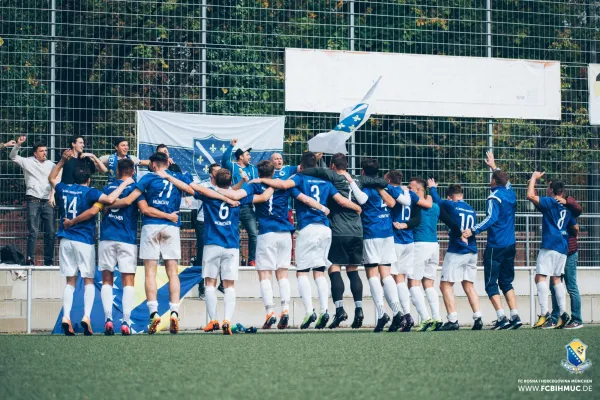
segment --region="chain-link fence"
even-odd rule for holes
[[[501,166],[510,172],[519,197],[519,212],[532,212],[525,198],[526,181],[532,169],[543,168],[549,176],[565,180],[571,193],[583,204],[585,214],[600,214],[599,133],[588,124],[587,64],[597,62],[596,48],[600,38],[600,3],[592,0],[425,0],[366,1],[212,0],[117,1],[109,0],[6,0],[0,3],[0,143],[26,133],[29,147],[37,139],[46,140],[56,158],[74,133],[85,135],[87,148],[98,155],[111,153],[113,137],[126,136],[135,150],[135,109],[236,115],[286,115],[284,156],[287,163],[296,163],[310,138],[335,126],[337,114],[284,112],[284,48],[304,48],[561,61],[562,120],[558,121],[503,120],[386,116],[376,115],[356,134],[352,165],[359,165],[360,157],[377,156],[384,169],[399,168],[408,176],[435,176],[440,184],[459,182],[466,186],[466,196],[475,208],[483,212],[489,175],[482,160],[487,148],[493,148]],[[20,170],[0,152],[0,204],[19,207],[23,201],[23,182]],[[600,239],[600,224],[580,223],[588,238]],[[600,263],[597,246],[589,246],[590,263]],[[96,177],[95,186],[102,186],[104,177]]]

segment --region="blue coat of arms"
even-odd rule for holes
[[[193,164],[198,178],[202,181],[209,178],[209,166],[214,163],[220,163],[222,156],[229,144],[230,140],[223,140],[212,135],[202,138],[194,138],[193,159],[194,157]]]

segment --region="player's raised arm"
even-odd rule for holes
[[[311,197],[301,193],[299,193],[299,194],[296,198],[297,200],[314,209],[322,211],[326,216],[328,216],[330,212],[329,208],[321,204],[315,200]]]
[[[259,194],[255,194],[252,201],[253,204],[263,203],[268,201],[272,197],[274,193],[274,189],[269,187],[263,193]]]
[[[103,174],[107,173],[108,169],[104,163],[96,156],[92,153],[84,153],[83,152],[82,157],[86,157],[91,159],[94,163],[98,171],[98,172]]]
[[[534,205],[539,206],[540,202],[540,198],[537,194],[535,187],[537,180],[541,178],[544,174],[544,172],[534,171],[529,182],[527,192],[527,199],[533,203]]]
[[[93,206],[74,218],[75,219],[71,219],[63,218],[63,227],[67,230],[73,226],[82,222],[89,220],[93,218],[102,210],[104,206],[102,203],[96,202]]]
[[[431,196],[434,202],[438,204],[442,203],[443,201],[437,192],[437,184],[433,178],[429,178],[427,181],[428,185],[428,187],[430,190]]]
[[[161,211],[153,207],[149,206],[146,200],[139,200],[137,204],[140,211],[144,216],[153,218],[157,218],[161,219],[168,220],[174,223],[177,223],[179,219],[179,210],[169,214]]]
[[[396,201],[385,189],[377,188],[378,191],[385,205],[390,209],[391,209],[396,205]],[[408,197],[408,203],[403,205],[410,205],[410,197]]]
[[[131,205],[142,193],[142,192],[139,188],[135,188],[127,197],[119,199],[115,201],[111,204],[111,208],[123,208]]]
[[[54,168],[53,168],[48,177],[49,182],[53,188],[58,184],[60,180],[59,178],[60,172],[61,172],[66,161],[72,157],[72,150],[69,149],[64,151],[62,155],[61,159]]]
[[[341,171],[339,174],[343,176],[348,182],[350,186],[352,193],[356,199],[359,204],[361,205],[365,204],[368,200],[368,195],[361,190],[350,174],[346,171]]]
[[[428,209],[432,208],[433,204],[433,200],[431,196],[428,196],[424,199],[419,199],[419,201],[415,204],[418,206],[423,208]]]
[[[290,189],[296,186],[296,185],[295,181],[291,179],[285,180],[276,179],[268,178],[259,178],[260,182],[275,189],[279,189],[284,190]]]
[[[236,189],[235,188],[229,189],[216,188],[216,191],[220,194],[230,199],[238,201],[244,198],[248,195],[247,191],[244,188]]]
[[[225,202],[232,207],[237,207],[241,204],[239,201],[231,199],[210,188],[205,187],[194,182],[190,183],[191,188],[201,194],[207,197]],[[222,189],[218,188],[216,189],[220,191]]]
[[[105,204],[112,204],[117,201],[119,197],[122,193],[130,184],[134,183],[133,177],[129,177],[122,182],[117,189],[114,190],[110,195],[102,194],[98,200],[98,202]]]
[[[333,194],[333,199],[341,206],[345,208],[351,209],[355,211],[359,214],[362,212],[362,208],[360,206],[338,193],[337,192],[334,196]]]

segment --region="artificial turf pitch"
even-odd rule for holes
[[[315,399],[328,398],[351,399],[391,398],[431,399],[520,398],[595,398],[600,390],[600,326],[588,326],[579,330],[551,330],[483,331],[387,333],[377,334],[367,331],[299,331],[241,334],[225,337],[221,334],[190,333],[106,337],[102,335],[67,337],[56,335],[0,335],[0,399],[148,399],[153,398],[176,399],[228,398],[245,399]],[[593,379],[593,393],[523,393],[518,391],[518,379],[570,379],[575,378]],[[566,354],[565,345],[577,337],[588,345],[587,358],[595,364],[582,375],[572,375],[560,365]]]

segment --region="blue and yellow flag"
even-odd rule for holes
[[[135,278],[135,297],[134,306],[131,316],[131,327],[132,333],[146,333],[148,329],[149,314],[144,286],[145,280],[144,267],[139,266]],[[158,312],[164,317],[157,331],[168,328],[169,299],[168,280],[164,267],[159,267],[156,276],[158,291],[157,299],[159,304]],[[102,273],[96,269],[94,282],[96,290],[94,302],[90,318],[94,332],[103,332],[105,323],[104,312],[101,299]],[[190,290],[202,280],[202,270],[200,266],[185,267],[179,266],[179,273],[181,302]],[[84,333],[80,323],[84,313],[84,280],[79,276],[74,296],[71,317],[73,328],[76,333]],[[116,270],[114,274],[113,293],[113,320],[115,332],[119,332],[123,319],[122,301],[123,289],[120,271]],[[64,334],[61,324],[64,311],[61,309],[53,330],[52,334]]]

